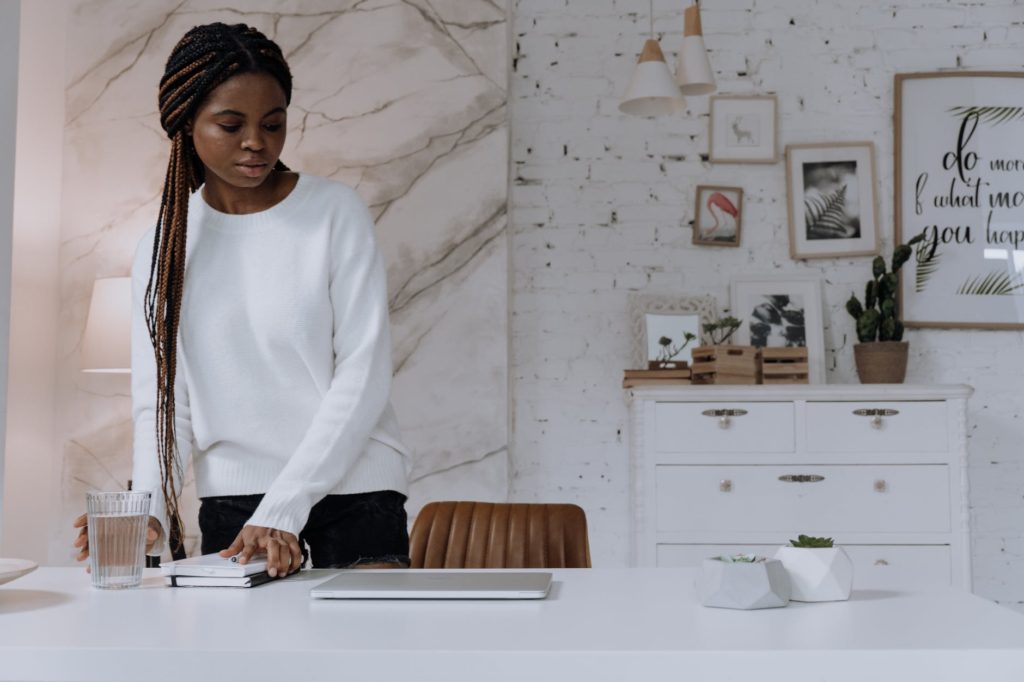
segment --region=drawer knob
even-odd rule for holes
[[[729,479],[724,479],[720,481],[719,488],[720,492],[724,492],[727,493],[732,491],[732,481]]]
[[[870,417],[871,419],[870,423],[873,428],[880,429],[883,427],[883,417],[889,417],[898,415],[900,411],[890,408],[862,408],[853,410],[853,414],[857,416]]]
[[[731,424],[731,420],[729,416],[721,416],[718,422],[719,428],[724,429],[728,429]]]
[[[882,416],[877,415],[872,418],[871,422],[871,426],[876,429],[882,428]]]
[[[824,476],[813,474],[790,474],[786,475],[782,475],[778,477],[779,480],[784,482],[805,483],[816,483],[825,480]]]
[[[887,482],[883,479],[879,479],[874,482],[874,490],[879,493],[883,493],[887,492]]]
[[[874,563],[874,565],[879,566],[888,566],[889,562],[887,560],[883,559],[877,559]]]

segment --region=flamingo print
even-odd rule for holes
[[[713,192],[708,198],[706,204],[708,211],[714,219],[714,225],[701,231],[704,238],[710,238],[720,227],[725,214],[731,216],[735,222],[738,217],[738,211],[734,204],[720,192]]]

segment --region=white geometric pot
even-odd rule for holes
[[[783,546],[776,551],[775,558],[781,561],[789,575],[791,587],[791,600],[810,602],[848,600],[851,592],[853,575],[853,566],[849,557],[841,547],[806,548],[802,547]]]
[[[781,562],[771,559],[755,562],[726,562],[712,558],[703,561],[697,587],[702,604],[706,606],[746,610],[783,607],[790,601],[790,580]]]

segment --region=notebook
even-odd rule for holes
[[[274,580],[265,570],[248,576],[236,577],[169,575],[164,577],[166,585],[173,587],[254,587]]]
[[[225,558],[213,553],[170,562],[162,563],[160,568],[162,576],[205,576],[228,577],[243,577],[266,571],[267,567],[267,560],[265,556],[254,557],[247,564],[241,564],[229,558]]]
[[[520,572],[460,570],[437,572],[417,569],[407,570],[357,570],[343,571],[312,589],[309,596],[318,599],[543,599],[550,589],[552,574],[547,572]]]

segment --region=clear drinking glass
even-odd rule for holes
[[[147,532],[151,493],[147,491],[130,491],[126,492],[86,492],[88,535],[92,586],[104,589],[116,589],[137,587],[141,582],[145,558],[145,541]]]

